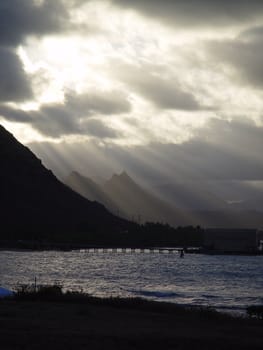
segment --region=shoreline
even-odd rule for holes
[[[63,292],[61,301],[63,301],[63,296],[67,294],[75,294],[78,299],[78,295],[81,302],[86,302],[86,298],[90,301],[94,300],[99,301],[103,304],[105,301],[106,305],[108,301],[113,302],[115,300],[121,303],[124,302],[124,303],[128,300],[130,305],[134,300],[136,304],[138,300],[143,304],[162,305],[170,306],[172,308],[178,308],[186,310],[190,310],[194,311],[203,310],[237,318],[248,318],[247,309],[249,307],[254,306],[254,304],[249,305],[237,306],[227,306],[221,305],[221,306],[206,304],[195,304],[179,303],[175,301],[167,300],[163,300],[166,298],[161,298],[147,297],[139,295],[125,296],[120,295],[112,296],[113,295],[105,296],[100,296],[77,291],[65,290],[64,291],[63,287],[58,285],[58,286]],[[16,290],[3,288],[1,288],[10,294],[2,295],[0,293],[0,301],[6,299],[16,299],[15,297],[16,291],[24,284],[18,284]],[[42,284],[38,286],[33,284],[27,285],[31,290],[35,288],[51,287],[48,285]],[[28,298],[30,301],[30,296]]]
[[[195,304],[179,303],[175,301],[168,300],[164,300],[164,298],[148,298],[144,296],[135,296],[137,295],[127,296],[100,296],[89,294],[83,293],[84,297],[86,294],[92,301],[92,299],[107,303],[107,301],[112,301],[116,300],[121,302],[129,300],[131,302],[139,300],[143,303],[150,304],[166,305],[172,308],[177,308],[194,311],[203,310],[216,313],[227,316],[230,316],[236,318],[247,318],[249,317],[247,313],[247,309],[255,304],[239,306],[226,306],[222,305],[220,306],[205,304]],[[15,291],[11,289],[8,290],[12,293],[6,297],[11,299],[12,299],[14,295]],[[73,292],[65,290],[63,293],[75,293],[81,295],[83,292],[73,291]],[[6,298],[5,296],[0,296],[0,301]]]

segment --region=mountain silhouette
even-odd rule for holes
[[[105,206],[113,213],[118,214],[120,211],[108,195],[104,192],[102,187],[92,179],[84,176],[80,174],[76,171],[72,171],[70,175],[63,182],[69,187],[80,194],[84,197],[92,201],[96,201],[103,204]]]
[[[118,232],[129,227],[130,223],[111,214],[99,203],[89,201],[72,190],[57,179],[52,172],[44,167],[41,162],[31,151],[16,140],[10,133],[0,126],[0,162],[1,166],[0,177],[1,238],[12,235],[17,238],[24,237],[29,238],[33,238],[41,234],[46,236],[59,233],[63,235],[70,233],[75,234],[78,232]]]
[[[175,207],[173,208],[167,203],[146,190],[138,184],[124,171],[120,174],[114,174],[105,184],[103,188],[105,192],[114,202],[117,207],[120,208],[127,218],[131,218],[138,222],[144,222],[148,221],[157,222],[171,222],[171,217],[173,217],[175,223],[180,223],[182,219],[182,215]]]
[[[140,223],[149,222],[158,222],[167,223],[175,227],[180,226],[195,226],[199,225],[203,227],[242,227],[246,228],[257,227],[261,227],[263,223],[262,215],[259,211],[234,210],[224,201],[219,197],[203,186],[198,189],[197,185],[191,184],[191,186],[183,185],[175,185],[159,187],[156,192],[151,193],[138,184],[124,171],[122,173],[113,175],[103,186],[100,186],[90,179],[74,172],[67,178],[72,180],[66,182],[69,186],[87,198],[103,203],[112,213],[116,213],[122,217]]]
[[[168,222],[170,217],[175,217],[175,209],[173,209],[163,201],[148,192],[138,184],[124,171],[120,174],[114,174],[102,187],[89,178],[82,175],[75,171],[74,171],[65,179],[65,183],[74,190],[90,200],[95,200],[106,206],[110,211],[123,217],[141,223],[148,221],[157,222]]]

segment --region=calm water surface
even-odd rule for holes
[[[40,252],[26,252],[0,251],[0,287],[15,289],[18,284],[33,283],[35,276],[39,284],[60,283],[66,290],[82,290],[96,296],[138,296],[150,299],[166,301],[190,305],[207,305],[221,309],[243,311],[246,306],[254,304],[263,304],[263,256],[216,256],[187,254],[184,259],[180,259],[178,254],[152,254],[92,253],[75,251],[69,252],[56,252],[52,251]]]

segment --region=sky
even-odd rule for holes
[[[109,176],[110,172],[127,170],[139,178],[168,181],[185,178],[257,181],[263,181],[263,100],[262,96],[263,78],[263,0],[96,0],[0,0],[0,123],[10,131],[23,143],[29,145],[38,156],[61,177],[71,170],[77,170],[83,173]]]

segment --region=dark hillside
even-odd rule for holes
[[[127,228],[130,224],[126,221],[119,218],[111,214],[100,204],[96,202],[91,202],[76,193],[63,184],[55,177],[51,171],[46,169],[38,158],[27,148],[20,143],[8,132],[0,125],[0,199],[1,221],[1,237],[2,239],[11,234],[17,238],[36,238],[35,236],[45,233],[46,236],[51,233],[88,232],[103,232],[107,227],[107,231],[119,231]]]

